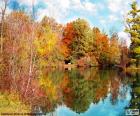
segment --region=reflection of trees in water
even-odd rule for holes
[[[72,88],[72,91],[74,95],[73,99],[72,99],[73,101],[70,107],[73,109],[71,110],[73,110],[80,113],[81,112],[83,112],[87,110],[89,106],[89,105],[92,101],[93,92],[92,90],[92,86],[91,82],[85,79],[83,75],[81,75],[79,71],[73,70],[69,73],[70,83],[70,88]]]
[[[119,92],[121,81],[119,77],[117,76],[119,75],[113,74],[115,75],[111,75],[110,82],[110,88],[111,96],[111,100],[112,104],[113,104],[117,103],[117,99],[119,94]]]
[[[64,99],[65,104],[73,110],[77,112],[85,112],[88,108],[91,102],[96,103],[97,103],[101,100],[105,99],[108,93],[109,85],[109,83],[111,83],[110,85],[112,97],[111,96],[112,103],[114,103],[113,100],[117,100],[118,92],[120,84],[121,83],[119,77],[118,79],[117,73],[116,73],[113,71],[108,72],[108,71],[88,70],[84,70],[80,69],[80,71],[73,70],[67,74],[69,75],[67,80],[69,80],[69,83],[67,84],[67,88],[69,88],[69,92],[63,93]],[[68,101],[70,100],[71,102]],[[65,88],[66,90],[66,87]]]
[[[114,71],[110,71],[106,70],[102,71],[95,69],[97,68],[84,69],[80,68],[82,69],[74,69],[70,71],[56,70],[47,70],[40,72],[40,75],[36,78],[32,78],[29,85],[28,89],[26,90],[27,94],[25,96],[25,91],[27,84],[28,80],[29,79],[25,77],[16,79],[16,83],[17,87],[16,91],[18,92],[20,100],[24,103],[29,105],[32,106],[32,112],[39,112],[39,111],[35,109],[38,109],[43,112],[53,112],[58,105],[65,104],[66,106],[79,113],[84,112],[88,109],[90,104],[93,103],[97,103],[101,100],[105,99],[109,91],[110,91],[111,95],[112,93],[111,100],[114,105],[117,101],[117,99],[119,92],[119,88],[122,80],[118,77],[118,74]],[[9,81],[9,85],[10,83],[12,81]],[[3,82],[5,82],[4,79]],[[3,89],[4,91],[4,86]],[[11,90],[13,89],[12,87]]]
[[[49,112],[53,112],[57,106],[58,103],[54,101],[50,101],[47,96],[45,97],[46,96],[42,97],[36,99],[34,100],[36,101],[32,102],[31,106],[32,104],[32,112],[36,113],[34,112],[38,113],[39,111],[40,109],[40,111],[45,113]]]
[[[140,109],[140,73],[136,72],[137,73],[134,73],[130,76],[132,76],[131,79],[133,77],[135,79],[133,83],[131,85],[132,90],[131,93],[132,96],[129,107],[128,108],[136,109]]]
[[[37,98],[33,108],[37,106],[42,109],[40,110],[44,112],[46,112],[44,113],[49,112],[53,112],[57,106],[58,104],[62,104],[62,99],[61,90],[60,86],[63,78],[64,76],[64,75],[63,71],[57,70],[52,70],[54,71],[47,70],[49,71],[44,71],[43,73],[38,76],[40,76],[38,80],[39,84],[38,82],[40,88],[41,88],[44,93],[45,94],[41,97],[39,97]]]
[[[105,71],[99,71],[93,79],[93,87],[95,91],[95,94],[93,103],[97,103],[101,100],[103,100],[107,95],[108,91],[109,77],[108,73],[109,75],[109,73]]]

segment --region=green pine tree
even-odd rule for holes
[[[127,23],[126,32],[128,32],[130,34],[131,38],[130,52],[130,56],[133,60],[134,59],[137,68],[139,66],[140,62],[139,63],[140,59],[140,9],[138,9],[138,6],[136,1],[134,1],[131,5],[131,9],[128,14],[128,17],[126,21]]]

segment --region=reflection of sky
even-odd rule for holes
[[[119,96],[118,98],[118,102],[114,105],[113,106],[110,100],[110,94],[108,94],[108,96],[104,101],[100,101],[98,104],[94,104],[92,103],[87,111],[83,113],[79,114],[76,113],[71,110],[65,106],[61,106],[57,108],[54,114],[56,114],[53,116],[121,116],[125,113],[124,112],[125,107],[129,105],[129,102],[131,98],[130,90],[131,90],[129,87],[127,92],[126,90],[126,98],[123,98]]]

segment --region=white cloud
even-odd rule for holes
[[[38,19],[39,20],[40,20],[46,15],[50,17],[52,17],[54,18],[59,22],[63,23],[64,20],[67,19],[74,14],[77,16],[93,16],[97,15],[98,11],[103,9],[102,1],[101,3],[94,3],[90,1],[92,0],[83,0],[85,1],[79,0],[15,0],[21,5],[25,5],[27,9],[25,10],[29,13],[33,12],[32,11],[31,7],[33,4],[34,2],[34,6],[42,5],[43,6],[42,8],[38,8],[37,10],[36,15]]]
[[[83,5],[83,9],[84,9],[92,13],[95,13],[97,9],[96,5],[90,2],[84,2]]]
[[[118,16],[114,15],[109,15],[109,21],[112,21],[110,22],[115,21],[119,20]]]
[[[87,0],[86,1],[76,0],[17,0],[17,1],[20,5],[24,5],[28,6],[28,9],[25,9],[29,12],[31,12],[32,9],[31,8],[32,5],[36,6],[37,5],[40,3],[41,4],[43,4],[43,6],[47,6],[40,9],[37,9],[37,13],[36,13],[38,17],[38,20],[41,20],[42,17],[46,15],[54,18],[59,22],[61,22],[67,17],[68,17],[70,12],[78,12],[80,14],[84,14],[84,15],[86,14],[91,15],[96,14],[96,9],[97,9],[95,4]],[[3,4],[0,4],[0,5],[1,6]],[[1,2],[1,0],[0,1]]]
[[[120,42],[125,43],[127,43],[125,44],[129,47],[131,43],[130,37],[128,33],[124,32],[119,32],[118,35]]]
[[[108,0],[108,8],[111,12],[116,13],[121,13],[121,15],[124,15],[126,12],[126,10],[127,12],[130,5],[131,1],[132,0]]]
[[[103,26],[106,24],[111,23],[111,24],[115,22],[115,23],[124,19],[124,13],[125,15],[128,10],[131,2],[131,0],[106,0],[103,2],[102,0],[99,2],[90,2],[93,0],[17,0],[20,4],[27,5],[28,7],[27,11],[31,12],[31,8],[32,2],[33,1],[36,6],[41,4],[43,6],[42,8],[38,8],[36,15],[39,21],[46,15],[50,17],[51,17],[55,18],[57,22],[63,23],[67,20],[69,20],[73,18],[74,17],[82,17],[80,16],[87,18],[87,19],[90,18],[89,20],[93,19],[93,23],[94,21],[93,17],[94,18],[95,16],[95,19],[99,19],[96,23],[99,22],[101,23],[96,25],[100,25]],[[100,15],[102,18],[100,21]],[[109,8],[110,12],[107,11]]]
[[[41,9],[37,11],[39,12],[36,14],[39,14],[39,20],[44,16],[46,15],[54,18],[59,22],[64,22],[62,21],[66,18],[68,18],[70,12],[78,12],[80,14],[86,15],[84,14],[92,15],[96,14],[97,10],[97,8],[95,4],[91,2],[87,1],[82,2],[81,0],[54,0],[56,1],[52,0],[44,0],[44,4],[45,2],[47,7],[45,9]]]
[[[102,19],[100,19],[101,24],[104,24],[102,25],[106,24],[106,20]]]
[[[71,10],[75,10],[76,12],[76,10],[80,12],[84,12],[91,13],[93,14],[97,12],[97,5],[87,0],[83,2],[82,2],[79,0],[69,0],[70,4],[70,6],[69,6]]]
[[[69,0],[71,4],[74,9],[81,9],[82,7],[81,1],[79,0]]]
[[[44,16],[47,15],[47,16],[55,18],[58,22],[61,22],[62,20],[63,19],[67,16],[68,10],[70,6],[69,4],[69,0],[64,1],[64,0],[61,1],[61,2],[58,0],[52,1],[54,0],[48,0],[45,2],[47,7],[43,9],[39,9],[37,15],[38,13],[38,15],[40,19]],[[66,2],[66,6],[65,4]]]
[[[117,1],[111,0],[108,1],[109,5],[108,3],[108,8],[113,12],[118,12],[120,9],[121,4],[120,0],[115,0]]]
[[[59,0],[59,5],[66,9],[70,7],[70,1],[68,0]]]
[[[116,22],[117,21],[119,23],[124,24],[125,22],[126,16],[130,8],[130,3],[131,5],[132,0],[107,0],[108,8],[110,12],[109,15],[108,19],[112,22]]]

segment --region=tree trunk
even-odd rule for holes
[[[8,0],[4,0],[3,3],[4,1],[4,8],[2,9],[1,7],[1,15],[2,13],[1,20],[1,27],[0,40],[0,47],[1,45],[0,49],[0,52],[2,55],[3,51],[3,37],[4,25],[4,21],[6,9],[8,4]]]

